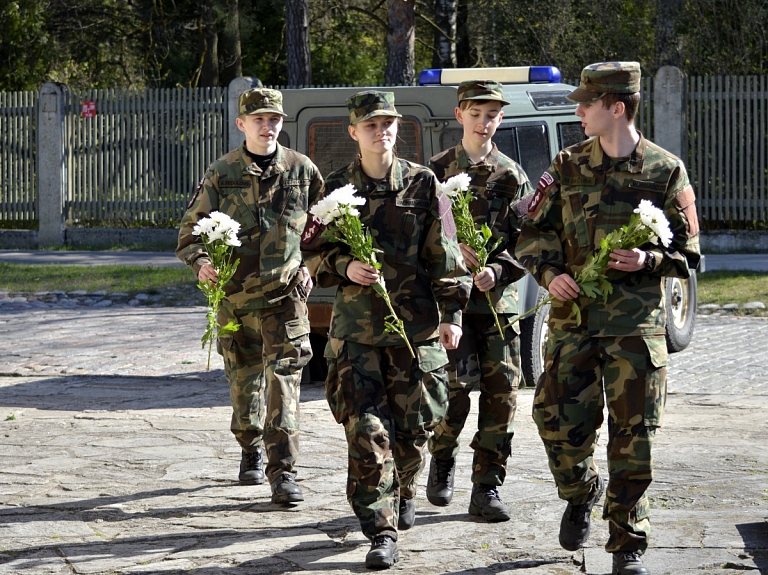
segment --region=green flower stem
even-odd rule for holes
[[[212,347],[212,343],[218,336],[236,332],[239,328],[239,324],[231,321],[222,326],[218,322],[217,318],[221,303],[226,296],[223,286],[230,281],[239,264],[239,259],[232,262],[231,247],[220,241],[209,242],[205,236],[201,237],[212,266],[217,273],[217,278],[215,282],[198,282],[198,287],[205,295],[208,307],[206,315],[207,325],[201,340],[203,349],[208,344],[207,365],[206,370],[210,372],[210,366]]]
[[[387,332],[399,334],[405,342],[412,357],[415,358],[415,353],[406,335],[404,327],[404,322],[398,318],[392,305],[390,297],[385,288],[378,282],[373,285],[374,290],[383,298],[390,311],[390,315],[385,318],[385,329]]]
[[[490,292],[486,291],[485,293],[488,304],[493,316],[495,324],[498,330],[500,335],[503,336],[504,330],[512,324],[509,324],[503,328],[500,324],[499,318],[495,310],[490,296]]]
[[[451,199],[452,203],[452,211],[457,231],[457,236],[460,242],[472,248],[477,254],[479,265],[470,271],[475,275],[484,269],[491,252],[496,249],[502,241],[500,237],[492,247],[488,249],[488,243],[492,236],[492,232],[487,224],[483,223],[479,230],[475,227],[475,223],[469,205],[474,198],[470,189],[457,192]],[[502,328],[492,302],[489,292],[485,292],[489,307],[494,317],[494,321],[501,337],[506,328]]]
[[[349,246],[352,257],[362,262],[370,265],[380,272],[381,268],[381,263],[377,261],[376,252],[381,251],[373,247],[373,241],[369,230],[364,230],[360,218],[349,214],[349,206],[340,204],[340,208],[344,211],[343,215],[335,219],[325,232],[326,238],[330,241],[341,242]],[[417,357],[407,337],[404,327],[404,323],[397,315],[392,305],[390,296],[383,284],[383,278],[380,274],[380,281],[374,284],[373,288],[385,301],[390,311],[390,315],[385,318],[385,332],[399,334],[405,342],[413,358]]]

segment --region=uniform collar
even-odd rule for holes
[[[395,157],[388,173],[382,180],[375,180],[366,175],[363,170],[361,164],[361,157],[359,153],[352,167],[355,185],[360,190],[364,190],[368,193],[374,193],[378,191],[399,191],[403,189],[404,174],[407,167],[401,159]]]
[[[287,170],[285,160],[286,155],[284,148],[277,142],[275,155],[269,166],[263,171],[253,162],[246,152],[245,143],[244,141],[239,150],[240,159],[244,166],[243,175],[248,174],[248,175],[263,176],[272,174],[274,172],[282,172]]]
[[[493,172],[498,164],[499,162],[499,152],[496,144],[492,142],[492,149],[481,163],[477,164],[472,164],[462,144],[458,143],[456,147],[456,159],[458,169],[466,170],[472,167],[477,167],[486,166]]]
[[[610,158],[606,155],[599,143],[599,137],[593,137],[589,143],[589,165],[592,170],[599,171],[605,171],[611,166],[612,162]],[[621,170],[631,173],[641,173],[643,169],[647,147],[647,141],[639,130],[638,133],[640,137],[637,145],[625,163],[627,166],[626,170]]]

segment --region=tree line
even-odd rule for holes
[[[252,76],[271,86],[412,84],[421,68],[545,65],[559,66],[565,78],[576,78],[585,64],[608,60],[638,60],[647,76],[663,65],[675,65],[691,76],[764,74],[768,65],[768,2],[764,0],[469,0],[123,0],[0,0],[0,91],[35,90],[46,81],[62,82],[76,88],[148,88],[225,86],[236,76]]]

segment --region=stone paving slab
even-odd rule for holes
[[[270,504],[269,486],[239,486],[236,479],[240,451],[227,429],[231,410],[219,356],[215,356],[211,371],[205,371],[206,353],[198,345],[204,323],[204,308],[126,308],[0,312],[0,575],[37,574],[287,575],[367,573],[362,563],[368,546],[346,501],[346,446],[343,431],[330,416],[321,384],[302,385],[302,449],[298,477],[306,502],[291,508]],[[649,491],[652,505],[653,540],[645,561],[653,574],[768,574],[768,423],[768,319],[700,317],[691,347],[670,358],[670,391],[664,425],[655,440],[656,478]],[[564,504],[557,496],[531,416],[532,390],[521,390],[513,450],[501,495],[514,512],[511,522],[490,525],[468,515],[472,451],[468,447],[476,418],[476,402],[461,441],[454,502],[446,508],[433,507],[425,499],[423,474],[417,499],[417,525],[400,536],[401,561],[389,572],[419,575],[521,573],[528,575],[610,574],[610,556],[603,551],[608,529],[596,508],[587,548],[573,554],[558,547],[557,531]],[[605,432],[595,457],[605,471]],[[182,345],[178,334],[184,334],[191,343]]]

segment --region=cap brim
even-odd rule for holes
[[[481,96],[467,97],[463,97],[459,102],[479,100],[484,101],[496,101],[503,105],[503,106],[510,105],[510,102],[497,97],[494,97],[486,95]]]
[[[269,113],[273,114],[277,114],[285,117],[288,115],[283,112],[279,110],[271,108],[264,108],[258,109],[253,111],[244,113],[243,115],[269,114]]]
[[[353,122],[353,125],[367,120],[373,117],[378,116],[403,117],[399,113],[386,110],[377,110],[372,112]]]
[[[598,100],[603,97],[604,93],[599,93],[587,90],[579,87],[566,96],[566,99],[577,104],[581,103],[585,104],[594,102]]]

